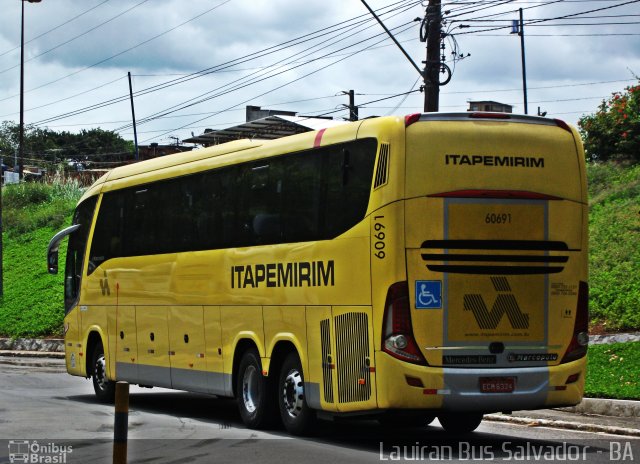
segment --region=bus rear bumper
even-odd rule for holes
[[[386,354],[377,352],[378,408],[430,409],[457,411],[505,412],[519,410],[529,410],[578,404],[582,399],[586,369],[586,358],[556,366],[501,368],[442,368],[418,366],[398,361]],[[488,393],[480,390],[481,379],[509,378],[514,384],[514,391],[501,393]]]

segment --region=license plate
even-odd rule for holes
[[[479,380],[479,388],[482,393],[510,393],[514,391],[515,387],[515,377],[481,377]]]

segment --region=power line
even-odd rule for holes
[[[322,37],[345,28],[352,27],[348,24],[357,21],[356,24],[362,24],[372,20],[365,15],[358,16],[304,35],[235,59],[189,74],[184,77],[173,79],[163,83],[154,85],[141,90],[135,93],[133,97],[137,97],[196,79],[204,76],[257,58],[266,56],[302,43]],[[121,96],[94,104],[89,106],[38,121],[36,124],[45,124],[60,119],[118,103],[128,99],[129,95],[121,95]],[[402,0],[383,8],[391,10],[381,14],[387,14],[396,10],[406,5],[414,5],[419,2],[415,0]],[[49,84],[45,84],[35,89],[40,88]],[[367,17],[361,21],[362,17]],[[61,80],[65,77],[58,79]]]
[[[105,83],[92,88],[70,96],[51,102],[38,106],[29,108],[24,111],[26,112],[42,108],[66,101],[77,97],[94,91],[107,86],[123,79],[124,79],[124,75],[115,79]],[[4,115],[0,115],[0,118],[17,114],[17,112],[6,114]]]
[[[24,92],[27,93],[61,81],[67,78],[80,73],[104,63],[113,59],[150,42],[184,25],[204,15],[229,2],[233,0],[226,0],[221,3],[180,24],[169,29],[146,40],[124,50],[100,61],[91,65],[44,84],[26,91]],[[139,5],[150,0],[143,0]],[[0,100],[0,101],[1,102],[7,99]]]
[[[30,43],[56,30],[90,12],[104,4],[110,0],[105,0],[100,3],[71,18],[68,20],[52,28],[25,42],[24,43],[25,45]],[[0,53],[0,57],[1,57],[13,51],[18,50],[21,46],[17,46],[4,52]]]
[[[357,54],[363,51],[362,49],[356,51],[350,55],[339,59],[322,68],[314,70],[295,79],[280,85],[272,89],[255,96],[225,109],[226,110],[238,107],[258,98],[290,85],[311,75],[328,68]],[[176,130],[180,130],[207,119],[220,113],[222,111],[218,111],[210,114],[211,115],[205,117],[184,125],[178,128],[167,131],[161,135],[144,140],[143,143],[168,134]],[[387,39],[386,34],[385,37],[375,44],[375,45]],[[383,34],[376,34],[373,38],[377,37]],[[366,40],[372,39],[370,38]]]
[[[563,19],[579,16],[590,13],[598,12],[631,4],[638,3],[640,0],[631,0],[629,1],[623,2],[616,5],[612,5],[600,8],[583,11],[582,12],[572,13],[552,18],[532,20],[524,24],[528,25],[526,26],[534,25],[538,23]],[[511,28],[511,26],[499,26],[477,31],[457,32],[456,35],[463,35],[500,30],[507,28]],[[465,22],[461,20],[460,22]]]
[[[142,1],[113,17],[89,29],[74,37],[51,48],[45,51],[24,61],[28,62],[33,60],[67,44],[103,26],[134,9],[150,0],[142,0]],[[20,66],[20,64],[1,70],[0,74],[16,68]]]
[[[250,75],[222,86],[164,110],[155,113],[140,120],[140,124],[150,121],[161,115],[162,116],[191,107],[229,93],[263,81],[300,67],[326,57],[330,56],[359,44],[377,37],[383,34],[377,34],[357,43],[349,45],[343,48],[309,60],[300,64],[290,67],[278,72],[270,74],[265,77],[258,75]],[[275,63],[274,65],[281,63],[286,60],[306,52],[313,48],[323,45],[318,51],[325,49],[354,35],[362,31],[358,31],[342,39],[336,40],[333,44],[324,42],[297,53]],[[280,68],[290,65],[291,62],[275,67],[274,71]],[[127,129],[130,125],[127,125],[115,130]],[[221,90],[229,86],[234,85],[236,86],[226,90]],[[242,83],[242,80],[246,80],[250,76],[248,82]],[[413,21],[407,23],[412,25]],[[373,26],[368,26],[367,29]],[[346,57],[352,56],[352,54]]]

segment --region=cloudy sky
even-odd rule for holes
[[[117,131],[126,139],[133,139],[127,72],[132,74],[139,144],[167,143],[203,132],[205,128],[222,128],[244,122],[246,105],[294,111],[307,115],[329,115],[339,119],[347,116],[345,91],[355,90],[361,116],[414,113],[423,109],[420,75],[387,36],[360,0],[43,0],[39,3],[25,3],[25,123],[74,132],[95,127]],[[511,21],[518,18],[518,9],[523,8],[529,108],[529,115],[539,111],[575,124],[581,115],[595,111],[603,99],[631,84],[640,73],[640,0],[443,0],[446,60],[454,73],[449,84],[441,87],[440,111],[465,111],[470,100],[493,100],[514,105],[514,112],[524,113],[520,37],[511,33]],[[19,120],[20,26],[21,0],[1,0],[0,31],[0,120]],[[413,20],[424,16],[426,4],[419,1],[368,0],[419,67],[425,59],[425,44],[419,40],[420,23]]]

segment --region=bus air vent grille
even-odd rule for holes
[[[376,172],[375,178],[374,189],[381,187],[387,183],[388,175],[389,162],[390,150],[390,145],[387,143],[381,143]]]
[[[345,314],[335,317],[336,355],[336,365],[338,380],[338,399],[340,403],[356,402],[369,400],[371,395],[371,376],[369,366],[370,356],[368,326],[368,316],[364,313],[354,313]]]
[[[442,250],[437,252],[425,251],[421,254],[423,260],[427,262],[427,268],[432,271],[439,272],[471,274],[510,275],[537,274],[552,274],[562,272],[570,257],[564,253],[571,251],[565,242],[552,241],[499,240],[428,240],[422,244],[421,249]],[[559,254],[550,255],[551,251]]]
[[[325,319],[320,322],[321,344],[323,378],[324,398],[326,403],[334,403],[333,388],[333,368],[331,356],[330,331],[330,319]]]

